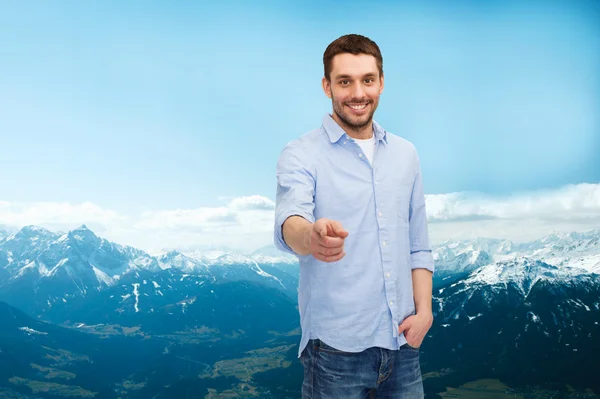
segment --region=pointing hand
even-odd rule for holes
[[[320,218],[314,224],[310,236],[310,253],[317,259],[326,262],[334,262],[339,260],[345,256],[344,247],[344,239],[348,236],[348,232],[343,228],[340,222],[324,218]]]

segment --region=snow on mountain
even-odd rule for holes
[[[99,237],[83,225],[66,233],[54,233],[38,226],[27,226],[0,239],[0,298],[20,297],[25,301],[33,301],[32,306],[52,306],[57,303],[68,301],[72,297],[124,283],[129,291],[143,280],[152,281],[153,275],[168,270],[178,270],[184,275],[193,275],[213,282],[246,280],[260,282],[281,289],[291,296],[295,294],[299,269],[297,258],[278,250],[272,245],[244,254],[227,249],[212,248],[185,252],[169,248],[153,255],[132,247],[120,245]],[[600,229],[583,233],[552,234],[531,242],[517,243],[507,240],[484,238],[466,241],[447,241],[434,247],[436,287],[449,290],[448,285],[464,280],[472,284],[495,284],[493,278],[506,283],[511,281],[525,293],[537,279],[550,273],[557,278],[565,278],[582,273],[600,273]],[[545,267],[535,266],[539,260]]]
[[[296,256],[283,252],[278,249],[273,245],[269,245],[258,249],[252,252],[249,256],[254,260],[259,263],[267,263],[290,264],[298,264],[298,259]]]
[[[585,232],[555,233],[530,242],[517,243],[507,240],[480,238],[474,240],[454,241],[449,240],[434,246],[433,251],[437,277],[442,277],[446,275],[473,271],[479,267],[501,261],[506,261],[523,257],[540,260],[551,265],[580,268],[584,269],[591,273],[600,273],[600,229]]]
[[[565,268],[560,268],[543,262],[538,260],[533,260],[526,257],[520,257],[512,260],[499,262],[482,267],[471,274],[468,278],[461,282],[465,289],[471,289],[476,285],[502,286],[505,287],[509,284],[513,284],[517,287],[524,297],[528,296],[531,289],[537,282],[542,280],[551,281],[562,281],[569,280],[580,275],[588,275],[587,270],[573,267]]]
[[[185,254],[174,249],[169,249],[161,252],[152,254],[153,258],[157,259],[159,265],[163,270],[172,268],[181,270],[183,272],[202,275],[210,275],[209,264],[200,259],[193,257],[188,254]]]
[[[540,307],[535,314],[546,323],[552,319],[557,324],[557,314],[567,317],[567,315],[581,310],[585,312],[600,312],[600,303],[598,295],[600,291],[600,282],[596,275],[590,273],[585,269],[573,267],[559,267],[525,257],[519,257],[511,260],[496,262],[473,271],[467,278],[434,290],[434,313],[441,323],[451,325],[460,320],[470,322],[479,317],[490,318],[489,312],[513,312],[518,308],[524,317],[531,310],[531,306]],[[505,317],[499,314],[495,317]]]
[[[44,250],[49,246],[51,242],[57,239],[59,235],[43,228],[36,226],[26,226],[19,230],[9,235],[0,240],[0,247],[6,252],[10,253],[13,260],[19,260],[30,258],[34,258],[36,253],[38,253]]]
[[[591,273],[600,274],[600,230],[593,230],[583,233],[574,232],[568,233],[558,233],[547,236],[539,240],[530,243],[527,249],[529,256],[557,266],[564,266],[584,269]]]
[[[468,273],[482,266],[493,262],[492,256],[487,252],[481,249],[476,249],[471,245],[461,245],[458,243],[452,243],[446,246],[438,248],[433,252],[434,263],[436,271],[436,277],[442,278],[449,275],[460,275],[464,273]]]
[[[98,291],[114,284],[124,275],[135,273],[149,273],[160,270],[157,260],[142,251],[129,247],[119,245],[98,237],[84,225],[65,234],[58,234],[36,226],[26,226],[0,241],[0,298],[15,301],[15,297],[26,311],[43,308],[48,309],[55,304],[68,301],[70,297],[86,295],[89,291]]]
[[[20,327],[19,330],[21,330],[25,332],[30,335],[34,334],[41,335],[46,335],[49,333],[45,332],[41,332],[25,326],[26,327]]]
[[[278,287],[287,293],[294,293],[297,282],[296,269],[286,265],[293,265],[295,260],[285,256],[274,256],[259,251],[246,255],[227,250],[211,249],[186,253],[172,249],[152,255],[132,247],[120,245],[99,237],[83,225],[65,233],[54,233],[38,226],[27,226],[3,238],[0,242],[0,299],[18,298],[24,310],[31,311],[42,308],[47,309],[70,301],[72,297],[84,296],[93,291],[99,291],[118,284],[125,279],[128,286],[150,278],[157,273],[169,269],[179,270],[185,275],[193,275],[209,281],[238,281],[243,280],[261,282],[269,286]]]
[[[0,241],[10,235],[17,231],[18,231],[18,229],[11,226],[4,225],[0,225]]]

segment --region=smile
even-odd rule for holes
[[[366,102],[365,104],[353,105],[347,105],[354,110],[358,110],[356,111],[362,110],[368,105]]]

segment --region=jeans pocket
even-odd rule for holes
[[[408,348],[415,351],[419,351],[420,350],[420,346],[418,347],[411,346],[408,342],[404,345]]]

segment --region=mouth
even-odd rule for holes
[[[368,102],[366,103],[361,103],[347,104],[348,107],[355,113],[362,113],[366,108],[368,104]]]

